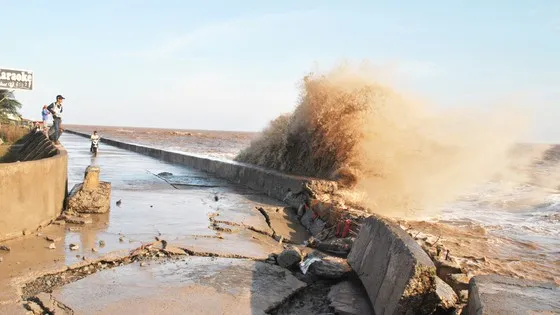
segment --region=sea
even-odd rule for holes
[[[518,181],[499,179],[480,184],[470,191],[466,191],[441,207],[436,215],[408,222],[409,227],[424,233],[437,236],[442,244],[454,255],[461,258],[460,263],[471,275],[489,273],[497,273],[527,279],[552,282],[560,285],[560,190],[556,183],[560,183],[560,149],[552,146],[530,169],[530,178]],[[69,126],[65,128],[91,133],[96,130],[102,138],[109,138],[163,149],[187,152],[223,159],[234,159],[237,154],[249,146],[260,133],[242,132],[119,127],[87,126]]]

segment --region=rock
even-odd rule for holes
[[[173,174],[169,172],[162,172],[157,175],[159,176],[165,177],[168,176],[173,176]]]
[[[458,301],[458,298],[456,294],[450,286],[438,277],[436,277],[436,288],[435,297],[437,300],[438,305],[438,309],[445,312],[448,312],[454,309]]]
[[[48,248],[51,249],[56,249],[56,247],[55,243],[51,243]]]
[[[336,314],[345,315],[358,315],[373,314],[373,310],[370,302],[367,293],[359,281],[343,281],[333,286],[332,286],[328,294],[328,298],[330,302],[330,306],[335,310]]]
[[[268,264],[273,264],[273,265],[277,264],[277,255],[274,254],[270,254],[266,260],[265,262],[270,263]]]
[[[61,240],[62,239],[61,237],[51,236],[45,236],[45,239],[48,241],[53,242],[57,242]]]
[[[25,236],[30,234],[31,233],[28,229],[24,229],[22,232],[23,235]]]
[[[36,314],[38,315],[43,314],[43,310],[41,306],[36,303],[32,301],[28,301],[25,305],[26,309],[27,309],[34,313],[32,314]]]
[[[309,272],[319,277],[329,279],[339,279],[343,277],[352,271],[352,270],[346,259],[335,257],[330,256],[322,257],[320,261],[313,262],[309,268]]]
[[[0,250],[5,251],[9,251],[7,252],[11,251],[11,248],[9,246],[5,245],[0,245]]]
[[[459,292],[463,290],[468,290],[469,284],[469,279],[467,275],[460,273],[458,274],[452,274],[448,276],[448,280],[447,283],[453,288],[455,292]]]
[[[94,247],[92,247],[91,250],[92,252],[97,253],[97,249]]]
[[[320,241],[313,238],[310,240],[309,245],[311,247],[331,254],[343,256],[347,256],[351,250],[354,239],[349,237],[347,238],[337,238],[329,239],[325,241]]]
[[[444,279],[448,279],[448,276],[452,274],[457,274],[462,273],[461,267],[457,261],[452,257],[445,258],[445,255],[442,256],[436,256],[434,262],[437,269],[437,274],[440,278]]]
[[[98,242],[100,247],[104,247],[105,245],[105,241],[101,240]]]
[[[69,246],[69,249],[72,250],[77,250],[79,249],[79,245],[71,243]]]
[[[286,249],[281,253],[279,254],[276,260],[277,260],[278,265],[284,268],[291,268],[298,264],[302,259],[303,258],[301,252],[298,248],[294,247]]]
[[[143,267],[147,264],[145,262],[141,262],[140,265],[142,267]]]
[[[469,288],[467,310],[469,315],[496,314],[552,314],[557,313],[560,308],[560,288],[553,283],[547,283],[518,279],[497,275],[483,275],[481,276],[474,276],[469,283]]]
[[[53,224],[61,226],[64,226],[66,222],[62,220],[57,220],[53,222]]]
[[[461,303],[467,303],[468,299],[468,290],[461,290],[459,293],[459,298]]]
[[[436,270],[435,266],[424,250],[403,230],[394,223],[383,218],[372,215],[364,220],[360,232],[353,245],[347,260],[364,285],[376,314],[422,314],[429,313],[435,310],[437,306],[436,299],[429,299],[435,290],[435,282]]]

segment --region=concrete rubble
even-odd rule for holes
[[[312,263],[309,268],[309,273],[310,273],[320,278],[336,280],[340,279],[350,274],[352,270],[346,259],[330,256],[324,255],[320,256],[316,254],[314,257],[320,257],[320,259]]]
[[[86,170],[83,183],[75,185],[69,194],[67,210],[70,213],[107,213],[110,209],[111,183],[100,181],[99,178],[100,168],[96,166],[88,166]]]
[[[435,301],[428,298],[436,289],[435,281],[436,273],[436,268],[428,256],[404,231],[394,224],[383,219],[371,216],[364,223],[348,257],[348,261],[363,283],[369,296],[376,314],[398,314],[410,312],[417,314],[428,314],[434,311],[437,306]]]
[[[302,259],[302,254],[300,250],[296,247],[293,247],[286,249],[276,257],[277,264],[281,267],[286,268],[291,268],[297,265]]]

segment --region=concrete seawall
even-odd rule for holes
[[[67,189],[67,152],[62,148],[57,148],[41,133],[30,133],[15,145],[7,155],[9,159],[0,164],[0,241],[22,235],[26,231],[34,231],[39,227],[47,224],[59,215],[63,207]]]
[[[264,193],[276,199],[283,200],[291,206],[298,207],[300,202],[290,198],[285,199],[289,192],[297,193],[301,191],[304,185],[309,186],[313,191],[330,192],[336,190],[336,183],[330,181],[290,175],[252,165],[228,160],[223,160],[186,153],[153,148],[137,144],[128,143],[111,139],[102,138],[101,142],[123,149],[131,151],[172,163],[189,166],[199,170],[207,172],[217,177],[222,178],[234,183],[243,185],[250,188]],[[83,133],[70,130],[66,130],[66,132],[88,138],[91,136]]]

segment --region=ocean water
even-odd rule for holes
[[[441,207],[436,215],[409,222],[410,226],[425,233],[437,236],[453,255],[461,258],[460,263],[470,274],[497,273],[523,278],[560,283],[560,170],[559,163],[560,149],[554,148],[549,150],[528,169],[523,170],[524,176],[506,176],[486,183],[482,183]],[[142,128],[87,126],[66,126],[71,129],[87,132],[97,130],[101,137],[111,138],[160,148],[199,154],[225,159],[232,159],[242,150],[250,145],[251,141],[257,137],[259,133],[215,131],[155,129]]]

